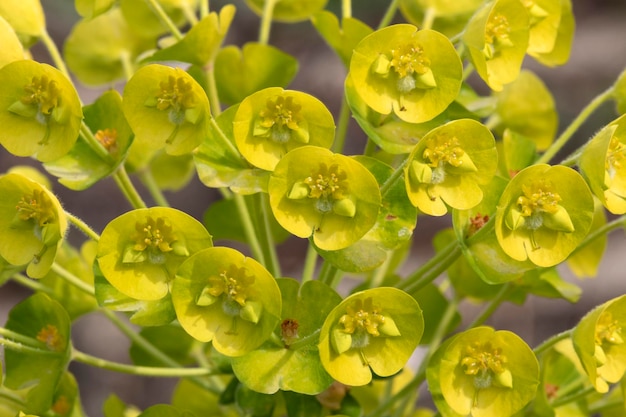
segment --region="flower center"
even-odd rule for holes
[[[346,188],[344,184],[346,177],[346,173],[340,172],[337,164],[332,164],[329,169],[326,164],[322,164],[318,173],[308,177],[303,181],[310,187],[309,196],[311,198],[329,198],[331,197],[337,199],[342,198],[342,188]]]
[[[42,227],[54,221],[55,217],[55,214],[52,203],[43,190],[34,189],[32,194],[23,196],[16,206],[16,209],[20,220],[26,221],[34,219],[39,226]]]
[[[464,163],[462,158],[465,154],[464,150],[459,145],[458,139],[453,136],[439,135],[434,137],[429,138],[426,143],[426,148],[423,153],[423,158],[428,161],[428,165],[433,168],[439,167],[445,163],[455,167],[459,167]]]
[[[510,373],[505,366],[507,362],[506,358],[502,353],[500,348],[493,348],[489,343],[483,344],[476,342],[474,344],[465,347],[461,361],[461,365],[465,374],[474,377],[474,386],[479,389],[484,388],[489,388],[494,382],[499,384],[500,386],[511,387]]]
[[[62,340],[57,328],[57,327],[51,324],[48,324],[39,331],[36,337],[38,341],[45,343],[48,349],[55,351],[61,351],[63,347],[62,344]]]
[[[145,223],[136,223],[136,233],[133,238],[136,242],[133,249],[137,251],[144,251],[147,249],[151,252],[157,252],[166,253],[173,250],[172,245],[177,239],[175,235],[172,231],[172,227],[166,223],[165,218],[161,217],[155,219],[151,217],[148,217]]]
[[[424,52],[422,46],[411,44],[406,44],[398,48],[391,51],[392,58],[390,64],[400,78],[415,74],[420,75],[426,74],[430,67],[430,60],[424,56]]]
[[[500,43],[509,41],[510,28],[508,20],[504,15],[498,13],[491,17],[488,21],[486,26],[485,35],[485,43],[489,44],[493,44],[497,42],[501,42]]]
[[[626,167],[625,161],[626,159],[626,146],[615,136],[613,136],[610,141],[609,145],[605,164],[605,168],[608,173],[610,178],[613,179],[617,173],[625,167]]]
[[[216,276],[212,276],[208,279],[209,283],[208,293],[214,297],[219,297],[224,294],[228,301],[236,303],[240,307],[245,307],[247,298],[250,296],[251,288],[255,281],[254,276],[248,275],[247,270],[243,267],[240,268],[232,264],[227,271],[225,270]],[[238,309],[236,314],[239,314]]]
[[[60,98],[60,89],[59,89],[56,81],[49,79],[45,74],[40,77],[33,77],[31,84],[24,87],[25,94],[21,99],[21,103],[28,105],[36,105],[38,108],[38,112],[36,117],[39,122],[43,124],[47,123],[46,116],[50,115],[53,109],[59,104]]]
[[[516,204],[519,206],[521,215],[525,217],[531,217],[542,212],[553,214],[557,212],[559,208],[559,203],[561,199],[560,195],[552,190],[553,187],[551,183],[543,180],[539,180],[531,184],[530,186],[522,185],[522,190],[524,195],[519,197]]]
[[[595,333],[595,343],[600,346],[606,343],[616,345],[624,343],[624,342],[621,336],[622,329],[618,321],[614,319],[611,313],[605,311],[600,316],[596,324]]]
[[[380,314],[380,308],[374,305],[371,297],[364,300],[356,299],[351,305],[346,308],[347,312],[340,318],[339,322],[343,327],[343,331],[348,334],[361,333],[365,332],[372,336],[380,336],[379,326],[385,323],[385,317]]]
[[[309,142],[309,135],[306,122],[300,113],[302,106],[294,101],[294,98],[290,96],[286,97],[279,95],[274,100],[268,99],[266,103],[266,108],[259,113],[259,118],[255,121],[253,135],[259,137],[269,137],[275,142],[284,144],[288,142],[292,139],[303,144]]]
[[[190,109],[195,107],[195,100],[191,83],[182,77],[177,77],[170,75],[166,81],[160,81],[160,91],[156,98],[156,108],[162,111],[169,110],[169,117],[171,122],[175,124],[181,124],[184,120],[185,114],[185,110]]]
[[[107,128],[103,130],[98,130],[94,135],[96,139],[107,151],[111,152],[115,152],[117,149],[117,140],[118,134],[115,128]]]

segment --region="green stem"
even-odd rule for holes
[[[142,182],[154,200],[157,205],[163,207],[170,207],[170,205],[162,191],[158,186],[150,169],[146,168],[139,172],[139,176]]]
[[[35,347],[3,338],[0,338],[0,345],[2,345],[7,349],[18,352],[23,353],[30,353],[40,355],[53,355],[58,356],[59,352],[47,349],[46,347],[40,348]]]
[[[238,194],[234,194],[233,199],[236,205],[237,209],[247,241],[251,249],[253,255],[261,264],[265,266],[267,265],[262,248],[255,231],[249,209],[243,196]]]
[[[85,235],[92,240],[99,241],[100,237],[98,233],[97,233],[88,225],[82,220],[69,212],[65,212],[65,214],[70,223],[71,223]]]
[[[40,283],[39,280],[32,279],[22,274],[14,274],[11,278],[12,280],[21,285],[34,291],[42,292],[51,296],[55,295],[54,291],[48,287]]]
[[[44,342],[42,342],[34,338],[18,333],[6,328],[0,327],[0,337],[11,339],[8,341],[17,343],[33,349],[44,350],[49,350]]]
[[[342,17],[345,18],[351,18],[352,16],[352,4],[351,0],[342,0]]]
[[[552,347],[559,342],[568,338],[572,336],[572,330],[570,329],[557,334],[552,336],[533,349],[533,351],[537,356],[540,355]]]
[[[195,14],[195,12],[192,8],[188,2],[180,2],[182,10],[188,23],[192,26],[196,25],[198,23],[198,19]]]
[[[343,97],[341,105],[335,137],[332,148],[333,152],[338,153],[342,153],[344,148],[351,114],[349,106],[347,101],[345,97]]]
[[[215,76],[214,64],[213,60],[206,65],[205,70],[205,74],[207,81],[207,92],[212,113],[214,118],[220,115],[222,111],[220,104],[219,93],[218,94],[217,84]]]
[[[50,36],[46,29],[44,28],[41,34],[41,39],[52,59],[55,65],[65,76],[68,80],[72,80],[68,70],[66,65],[54,41]]]
[[[560,397],[551,402],[550,405],[552,409],[562,406],[569,403],[575,402],[586,397],[591,394],[597,393],[595,387],[589,386],[579,391],[567,396]]]
[[[270,223],[270,216],[271,216],[268,197],[266,193],[260,193],[259,198],[260,212],[262,219],[262,225],[264,241],[265,254],[265,258],[268,262],[268,269],[273,276],[278,278],[282,276],[280,264],[276,251],[276,247]]]
[[[369,288],[376,288],[382,286],[384,279],[387,275],[387,274],[391,265],[392,257],[390,252],[384,261],[379,267],[375,269],[371,277],[369,284],[368,283]]]
[[[318,256],[314,246],[311,242],[309,242],[305,258],[302,274],[301,280],[301,284],[312,279],[315,272],[317,261]]]
[[[536,162],[536,164],[540,164],[549,163],[550,161],[563,146],[570,140],[573,135],[595,110],[612,97],[614,93],[614,87],[612,86],[598,95],[590,102],[587,105],[554,142]]]
[[[171,377],[175,378],[188,377],[194,377],[211,375],[213,371],[203,368],[169,368],[153,367],[130,365],[111,361],[93,356],[77,350],[73,348],[72,355],[72,360],[96,367],[122,373],[144,376],[155,377]]]
[[[120,165],[113,176],[116,183],[122,192],[133,208],[146,208],[147,206],[138,192],[132,183],[124,166]]]
[[[414,292],[418,291],[438,277],[444,271],[461,255],[461,247],[457,241],[453,241],[441,251],[437,253],[426,262],[407,278],[399,283],[397,287],[408,292]]]
[[[155,0],[145,0],[148,2],[159,19],[169,30],[175,38],[179,41],[183,39],[183,35],[182,34],[174,23],[170,18],[165,12],[159,3]]]
[[[315,344],[318,342],[320,333],[321,332],[321,328],[317,329],[312,333],[299,339],[288,346],[289,350],[297,350],[307,346]]]
[[[381,185],[380,190],[381,196],[385,196],[386,194],[393,186],[399,179],[404,177],[404,169],[409,162],[410,156],[403,160],[403,161],[395,170],[389,178]]]
[[[200,18],[202,19],[209,15],[210,11],[210,7],[209,0],[203,1],[205,0],[201,0],[200,3]]]
[[[217,123],[215,119],[211,117],[210,123],[213,128],[216,132],[221,140],[225,148],[229,151],[238,159],[242,159],[241,155],[238,150],[235,146],[224,133]]]
[[[119,55],[120,62],[121,62],[124,74],[125,80],[128,81],[134,75],[135,69],[134,65],[131,59],[130,51],[126,50],[122,50]]]
[[[590,244],[594,242],[594,240],[615,230],[620,229],[626,226],[626,215],[623,215],[615,219],[590,232],[580,244],[575,249],[570,256],[581,250]]]
[[[368,156],[373,156],[377,148],[377,144],[370,138],[368,138],[363,152],[363,155]]]
[[[431,29],[435,20],[436,16],[436,12],[435,8],[431,7],[428,7],[425,11],[420,30],[429,29]]]
[[[94,296],[94,287],[87,283],[83,281],[78,277],[58,264],[59,263],[54,262],[51,267],[51,270],[57,274],[66,281],[87,294]]]
[[[272,21],[274,8],[278,0],[265,0],[264,5],[261,21],[261,25],[259,35],[259,43],[266,45],[269,43],[269,39],[270,35]]]
[[[336,275],[341,272],[336,267],[329,262],[325,260],[320,271],[318,279],[322,282],[333,288],[336,280]]]
[[[514,291],[515,287],[509,283],[505,283],[495,297],[490,301],[476,318],[468,325],[468,329],[470,329],[482,325],[500,306],[503,302],[507,300],[508,296]]]
[[[388,26],[391,22],[396,13],[398,6],[399,1],[397,0],[392,0],[389,5],[378,26],[378,30]]]

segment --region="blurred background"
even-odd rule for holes
[[[626,66],[626,0],[572,0],[577,29],[570,61],[562,67],[546,68],[529,58],[524,65],[537,73],[553,93],[560,116],[561,131],[593,97],[610,86]],[[523,307],[505,304],[489,323],[496,328],[514,330],[533,347],[549,335],[572,327],[590,308],[626,291],[626,276],[623,265],[617,261],[626,250],[626,240],[620,231],[610,236],[610,250],[602,264],[598,277],[581,282],[564,269],[562,273],[585,288],[580,302],[574,305],[565,301],[531,298]],[[341,63],[308,22],[294,24],[274,24],[269,42],[299,59],[301,69],[290,87],[319,97],[336,116],[339,110],[345,72]],[[78,379],[85,411],[91,416],[101,416],[102,402],[113,392],[125,401],[143,409],[153,404],[168,402],[174,381],[129,376],[91,369],[79,364],[72,364],[71,369]],[[74,192],[56,184],[55,191],[67,210],[81,218],[99,232],[113,218],[132,208],[122,198],[113,181],[106,180],[83,192]],[[74,329],[75,343],[79,349],[103,358],[124,362],[128,361],[128,341],[104,319],[96,315],[87,315],[77,322]],[[219,197],[219,192],[206,188],[196,178],[184,190],[166,194],[174,206],[201,220],[204,210]],[[48,30],[61,49],[65,38],[78,18],[72,0],[41,0],[46,11]],[[225,43],[240,45],[258,38],[259,20],[242,1],[234,1],[238,11]],[[430,237],[449,220],[420,218],[416,231],[420,237],[415,243],[407,268],[417,266],[432,254]],[[303,239],[292,239],[278,248],[286,275],[297,276],[306,244]],[[389,0],[358,0],[353,2],[354,16],[375,27],[388,6]],[[611,103],[600,108],[580,130],[573,142],[582,143],[602,126],[617,117]],[[15,303],[30,293],[26,290],[8,282],[0,290],[0,324],[5,322],[7,313]],[[38,165],[36,161],[15,158],[0,148],[0,173],[17,164]],[[354,122],[349,133],[350,149],[356,153],[362,150],[366,139]],[[95,99],[101,91],[80,86],[78,91],[86,104]],[[41,62],[50,62],[47,52],[40,44],[33,48],[34,57]],[[341,0],[329,0],[328,8],[339,12]],[[84,238],[73,229],[69,238],[77,244]],[[227,2],[212,0],[211,10],[218,10]],[[469,320],[477,307],[464,305]],[[395,21],[403,21],[399,13]]]

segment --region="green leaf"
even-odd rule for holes
[[[298,69],[298,61],[290,55],[270,45],[250,42],[244,45],[242,49],[235,46],[228,46],[221,49],[218,53],[215,60],[215,77],[220,99],[225,103],[230,105],[241,102],[244,98],[255,92],[268,87],[285,87],[292,81]]]
[[[192,179],[196,173],[195,166],[192,155],[170,155],[163,151],[158,151],[151,160],[147,168],[156,184],[162,191],[177,191],[185,187]]]
[[[195,417],[192,413],[167,404],[158,404],[148,408],[141,413],[136,416],[138,417]]]
[[[450,303],[441,292],[438,287],[432,284],[429,284],[412,295],[423,309],[423,316],[430,318],[425,321],[424,332],[420,341],[420,345],[428,345],[432,340],[439,326],[440,321],[444,314]],[[455,310],[454,315],[447,329],[445,329],[446,333],[452,332],[461,322],[461,315]]]
[[[591,277],[596,277],[599,267],[608,244],[608,238],[607,234],[603,234],[593,240],[593,243],[577,249],[567,260],[567,264],[570,269],[578,278]],[[602,205],[595,199],[595,208],[593,220],[590,230],[591,233],[600,229],[605,225],[607,221],[605,212]]]
[[[131,406],[127,406],[118,396],[114,394],[110,394],[108,398],[104,401],[103,410],[104,417],[126,417],[128,413],[132,413],[137,415],[141,412],[135,407]]]
[[[66,155],[56,160],[44,163],[44,168],[53,175],[59,178],[60,183],[73,190],[84,190],[106,177],[116,170],[123,161],[132,142],[133,134],[122,112],[122,98],[116,90],[109,90],[104,93],[92,104],[84,107],[85,122],[100,143],[108,150],[113,162],[104,160],[84,141],[78,140]]]
[[[235,401],[239,409],[246,415],[253,417],[270,417],[274,410],[278,396],[256,392],[241,383],[235,391]]]
[[[83,18],[93,18],[105,12],[111,8],[114,4],[116,0],[74,0],[76,10]]]
[[[119,0],[119,7],[126,21],[131,23],[133,31],[142,37],[146,38],[155,39],[163,34],[170,33],[170,29],[162,19],[154,11],[151,5],[147,2],[139,0]],[[181,27],[188,22],[185,15],[185,9],[192,14],[197,8],[197,0],[160,0],[159,4],[170,20],[178,27]]]
[[[223,7],[219,13],[213,12],[201,20],[190,29],[183,39],[168,47],[156,52],[141,62],[146,62],[167,61],[177,61],[189,63],[203,67],[214,60],[223,40],[227,33],[234,17],[236,8],[230,4]]]
[[[272,394],[279,390],[296,392],[311,395],[319,394],[332,383],[332,379],[323,368],[316,348],[317,340],[316,334],[321,327],[326,316],[341,300],[340,296],[332,289],[319,281],[307,281],[300,289],[297,281],[290,279],[278,279],[283,301],[280,326],[276,331],[277,339],[282,340],[283,346],[268,342],[257,349],[241,357],[234,358],[232,363],[233,371],[239,380],[248,387],[258,392]]]
[[[308,0],[304,2],[300,0],[282,0],[275,3],[271,13],[273,20],[284,22],[294,22],[306,20],[316,13],[324,8],[328,0]],[[262,16],[267,0],[246,0],[246,4],[256,13]]]
[[[232,412],[229,412],[227,408],[220,406],[217,395],[193,382],[188,379],[181,379],[177,384],[172,395],[171,401],[171,405],[180,409],[187,410],[197,416],[232,416]]]
[[[348,67],[355,46],[366,36],[374,31],[368,25],[353,17],[344,17],[340,25],[336,15],[328,11],[322,11],[312,16],[311,20],[314,26],[324,39],[341,59],[345,66]]]
[[[6,387],[16,390],[30,387],[27,396],[27,412],[38,414],[46,412],[53,404],[55,391],[65,371],[70,360],[71,347],[70,338],[70,319],[67,313],[60,304],[40,292],[31,296],[18,304],[10,311],[5,327],[10,330],[41,342],[40,353],[33,353],[7,349],[5,353],[5,379],[4,383]]]
[[[285,409],[286,407],[288,417],[318,417],[322,411],[322,404],[314,397],[289,391],[283,391],[282,396],[285,402]]]
[[[190,357],[190,352],[194,341],[180,326],[172,325],[165,325],[167,326],[148,327],[141,330],[140,335],[158,349],[177,362],[184,365],[194,362]],[[132,343],[129,352],[131,359],[135,365],[144,366],[163,366],[162,362],[156,359],[136,343]]]

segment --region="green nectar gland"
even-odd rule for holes
[[[595,347],[594,358],[599,366],[605,364],[607,360],[605,352],[609,345],[620,345],[624,343],[622,336],[621,338],[622,328],[619,322],[615,320],[610,312],[605,311],[600,316],[597,321],[595,329]]]
[[[510,27],[507,17],[501,14],[497,13],[490,17],[486,25],[485,34],[485,45],[483,51],[484,54],[487,59],[493,59],[498,53],[498,49],[505,47],[509,47],[513,46],[512,42],[510,39]]]
[[[256,293],[254,289],[255,279],[254,275],[249,275],[248,270],[244,267],[238,267],[233,264],[226,270],[222,271],[219,275],[215,275],[208,278],[208,284],[202,291],[196,300],[196,305],[201,306],[208,306],[213,304],[218,301],[221,301],[222,310],[229,316],[235,317],[239,316],[243,319],[256,324],[259,321],[262,309],[262,305],[259,302],[248,299]]]
[[[332,340],[336,352],[340,354],[352,348],[360,349],[369,345],[370,341],[370,337],[381,337],[400,336],[400,333],[393,319],[381,313],[382,309],[378,306],[374,305],[372,298],[368,296],[365,300],[357,299],[346,308],[346,314],[340,317],[338,322],[339,326],[333,331]]]
[[[352,218],[356,213],[356,205],[348,196],[347,174],[339,169],[338,164],[334,164],[329,167],[325,164],[321,164],[318,172],[306,178],[302,181],[296,182],[289,193],[288,198],[293,199],[300,199],[309,198],[315,200],[315,207],[320,213],[325,214],[332,212],[339,215]]]
[[[43,190],[34,189],[32,194],[24,195],[16,206],[17,214],[18,219],[22,221],[34,221],[39,228],[43,227],[55,221],[56,216],[52,201],[47,196]]]
[[[170,253],[187,257],[188,253],[185,247],[180,242],[165,218],[161,217],[155,219],[149,216],[145,222],[137,222],[135,226],[135,233],[131,238],[136,242],[132,247],[132,259],[126,254],[124,258],[124,262],[134,262],[147,261],[153,264],[163,264],[166,260],[166,254]]]
[[[253,136],[258,137],[266,137],[277,143],[283,144],[293,140],[305,145],[309,140],[309,135],[306,127],[306,123],[301,114],[301,105],[294,101],[294,97],[289,96],[285,97],[279,94],[273,102],[271,98],[267,100],[265,109],[259,112],[259,117],[255,122]]]
[[[183,124],[187,117],[187,110],[195,108],[195,99],[191,82],[181,77],[177,77],[170,75],[168,79],[160,82],[160,91],[156,98],[156,109],[163,111],[168,111],[168,116],[171,123],[178,125]]]
[[[476,342],[471,345],[465,347],[460,364],[463,368],[465,375],[472,376],[474,387],[478,389],[484,389],[489,388],[495,385],[501,387],[512,388],[512,377],[511,373],[506,367],[507,360],[499,348],[493,348],[489,343],[483,344]]]

